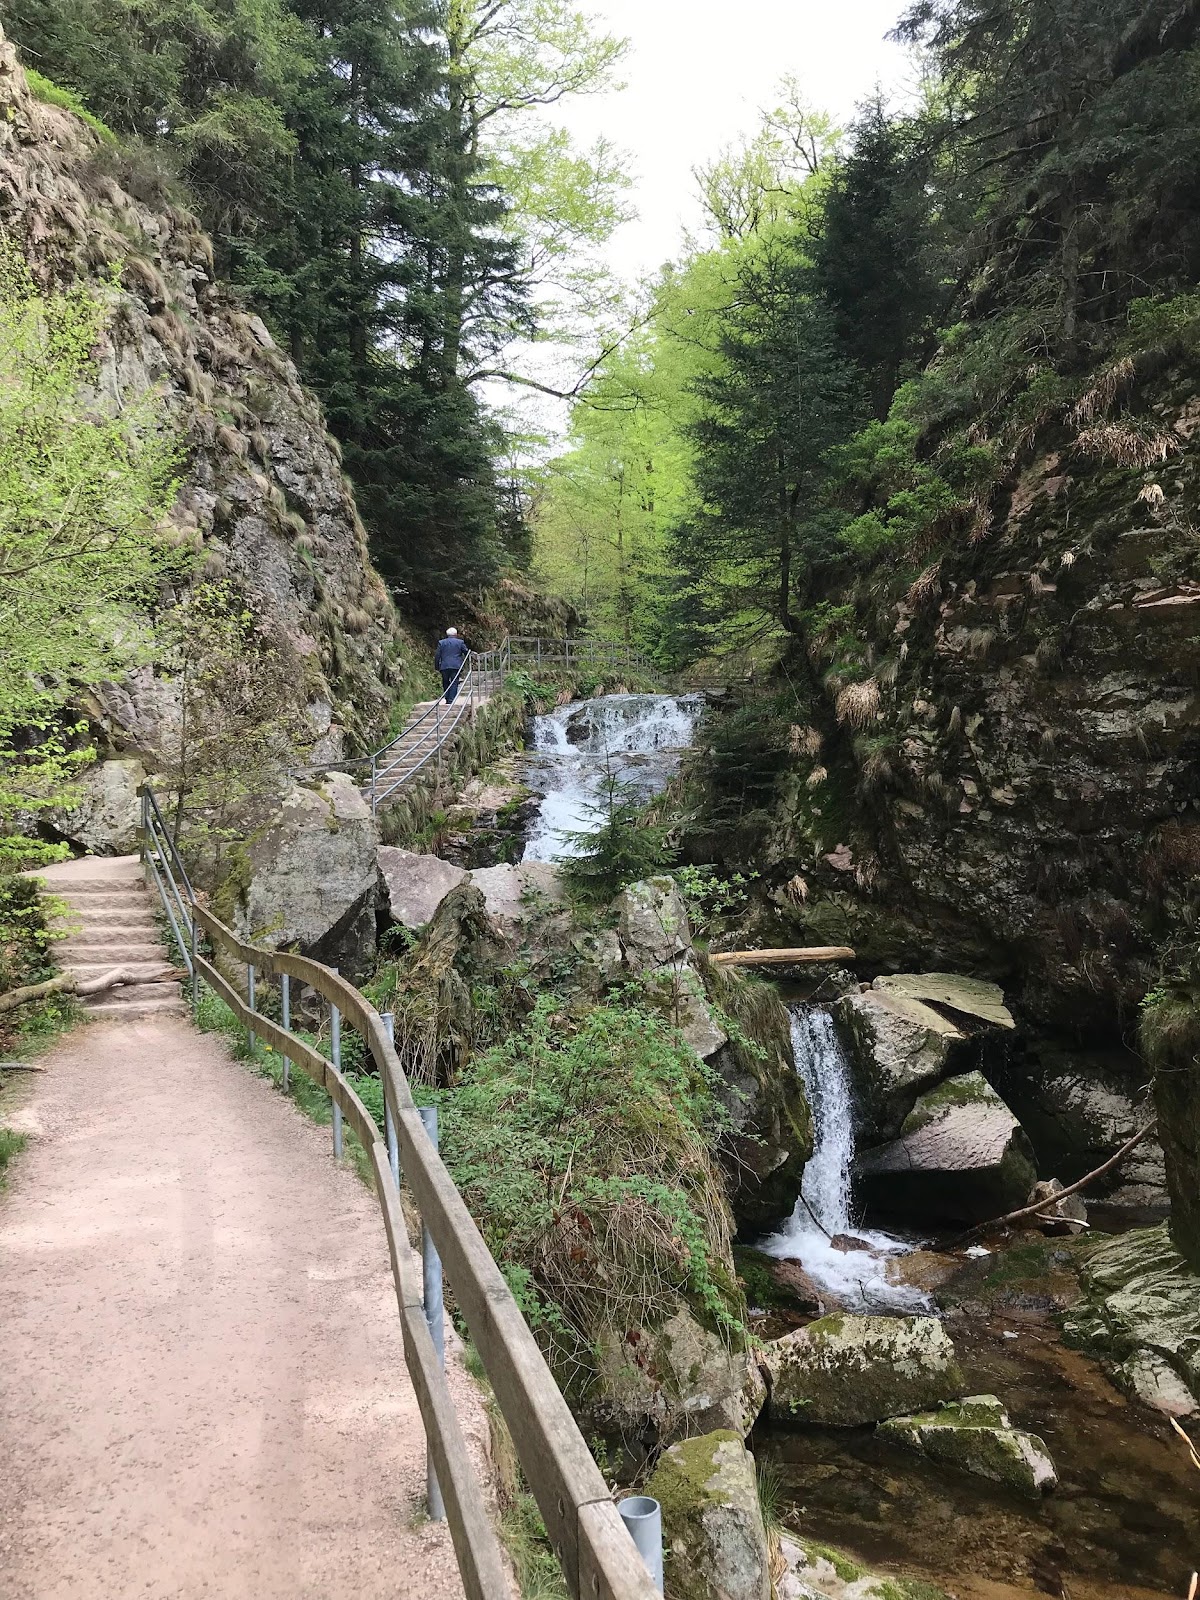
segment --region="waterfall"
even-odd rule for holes
[[[560,861],[576,853],[578,846],[569,836],[596,827],[595,807],[602,781],[610,767],[620,782],[632,785],[648,799],[664,788],[676,771],[681,752],[690,746],[705,701],[701,695],[623,694],[568,704],[534,720],[531,753],[525,770],[528,783],[544,795],[523,855],[526,861]]]
[[[759,1244],[763,1253],[799,1261],[811,1278],[839,1304],[856,1309],[922,1310],[928,1307],[925,1293],[887,1278],[887,1258],[912,1251],[914,1244],[880,1231],[856,1228],[852,1212],[852,1179],[855,1150],[852,1085],[849,1064],[828,1010],[802,1005],[791,1010],[791,1035],[796,1069],[803,1082],[814,1123],[814,1153],[805,1166],[800,1199],[785,1227]],[[850,1248],[838,1248],[831,1242],[840,1236],[854,1239]]]

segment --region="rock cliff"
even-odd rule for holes
[[[150,388],[159,391],[184,444],[180,483],[166,536],[196,551],[205,577],[226,579],[298,660],[296,691],[322,755],[334,756],[346,740],[365,744],[383,730],[404,667],[401,635],[389,594],[369,562],[366,534],[341,468],[338,444],[324,430],[320,408],[262,322],[213,277],[213,247],[192,215],[175,202],[160,174],[69,112],[33,97],[12,45],[0,35],[0,232],[24,254],[36,279],[45,285],[89,281],[112,302],[98,358],[97,405],[115,407]],[[152,770],[169,735],[177,701],[171,683],[147,666],[98,694],[87,707],[105,756],[138,757]]]

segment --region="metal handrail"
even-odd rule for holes
[[[658,1591],[633,1543],[595,1461],[516,1301],[428,1134],[385,1022],[363,995],[332,969],[314,960],[246,943],[197,901],[180,863],[184,897],[160,810],[148,785],[142,789],[142,853],[170,917],[169,892],[189,909],[191,997],[196,1005],[201,980],[226,1003],[246,1029],[278,1052],[287,1066],[294,1065],[330,1096],[335,1112],[335,1142],[345,1118],[368,1156],[388,1242],[408,1369],[421,1414],[467,1600],[496,1600],[509,1590],[505,1563],[452,1402],[431,1329],[400,1198],[401,1170],[448,1277],[495,1394],[571,1595],[577,1600],[658,1600]],[[329,1003],[332,1015],[357,1029],[376,1065],[384,1091],[386,1141],[342,1070],[290,1029],[290,983],[295,978]],[[255,1001],[258,974],[280,979],[283,1025],[264,1016]],[[248,974],[246,1001],[216,965],[218,951]],[[214,956],[210,962],[199,946],[201,930]]]

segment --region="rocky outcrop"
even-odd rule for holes
[[[1118,1045],[1083,1047],[1071,1040],[1037,1036],[1017,1041],[1012,1049],[988,1061],[988,1077],[1020,1122],[1034,1149],[1041,1172],[1054,1173],[1068,1185],[1100,1167],[1150,1119],[1154,1109],[1149,1103],[1146,1063],[1137,1054]],[[1102,1182],[1088,1187],[1088,1201],[1125,1221],[1153,1222],[1162,1219],[1168,1203],[1162,1147],[1152,1136]]]
[[[645,1488],[662,1506],[667,1593],[675,1600],[769,1600],[772,1592],[768,1545],[758,1497],[754,1461],[735,1432],[717,1431],[673,1445],[665,1452]]]
[[[659,1327],[603,1328],[596,1341],[596,1380],[586,1405],[598,1426],[631,1437],[643,1434],[648,1427],[659,1442],[718,1429],[733,1431],[740,1439],[749,1433],[759,1415],[767,1393],[754,1356],[704,1327],[686,1306],[681,1305]]]
[[[90,855],[124,855],[136,852],[141,813],[140,789],[147,779],[146,769],[136,757],[102,760],[82,773],[76,804],[68,811],[50,812],[45,819],[63,838]]]
[[[780,1553],[784,1570],[775,1583],[775,1600],[951,1600],[948,1596],[925,1580],[900,1577],[891,1572],[871,1572],[845,1552],[807,1539],[799,1540],[785,1534],[780,1539]]]
[[[767,1345],[763,1358],[768,1381],[768,1410],[772,1421],[787,1428],[808,1425],[855,1426],[938,1405],[961,1394],[966,1384],[952,1343],[939,1320],[931,1317],[834,1316],[826,1317]]]
[[[294,693],[325,759],[335,755],[348,737],[366,744],[383,729],[401,671],[400,635],[389,594],[370,564],[365,536],[334,440],[325,433],[320,408],[264,325],[213,279],[212,246],[193,216],[138,183],[133,162],[69,112],[32,97],[12,46],[0,38],[0,224],[23,251],[37,280],[92,282],[111,300],[111,314],[97,350],[96,404],[112,409],[153,388],[163,395],[168,418],[181,430],[184,464],[166,538],[193,552],[205,578],[226,580],[299,664]],[[153,769],[175,736],[178,700],[154,669],[140,668],[126,682],[90,696],[86,706],[105,756],[135,757]],[[117,849],[124,815],[100,844]]]
[[[1044,1442],[1036,1436],[1014,1428],[999,1398],[985,1394],[945,1404],[934,1412],[889,1419],[879,1424],[876,1436],[919,1452],[936,1461],[999,1484],[1027,1498],[1037,1498],[1057,1485],[1057,1474]]]
[[[293,785],[268,823],[247,842],[237,871],[222,892],[218,909],[231,916],[239,936],[275,949],[289,947],[338,967],[345,976],[358,980],[370,973],[375,952],[378,841],[371,812],[352,780],[343,773],[332,773],[313,788]]]
[[[618,936],[628,965],[635,971],[656,970],[692,955],[692,944],[686,909],[678,889],[671,877],[662,877],[633,884],[619,895],[615,903]]]
[[[433,855],[419,854],[389,846],[381,846],[378,851],[378,862],[384,898],[384,907],[394,923],[414,932],[429,923],[450,891],[468,879],[469,874],[463,869]]]
[[[1104,1242],[1088,1255],[1082,1272],[1084,1295],[1068,1312],[1063,1328],[1068,1339],[1107,1360],[1117,1382],[1144,1403],[1169,1415],[1188,1415],[1200,1409],[1200,1276],[1175,1248],[1165,1224],[1151,1229],[1134,1231]]]
[[[869,1206],[878,1211],[936,1222],[976,1223],[991,1220],[1025,1204],[1037,1179],[1032,1149],[1011,1111],[978,1072],[959,1078],[951,1078],[921,1097],[903,1125],[900,1138],[860,1156],[858,1167],[860,1194]]]
[[[563,910],[565,896],[558,867],[547,863],[529,862],[518,865],[504,864],[474,871],[470,880],[483,896],[489,914],[502,924],[514,929]]]

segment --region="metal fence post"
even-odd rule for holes
[[[285,1031],[290,1032],[290,976],[284,972],[281,976],[281,1016],[282,1026]],[[290,1059],[285,1054],[282,1059],[282,1089],[285,1094],[289,1092],[290,1070]]]
[[[399,1150],[394,1115],[387,1093],[387,1073],[381,1073],[384,1089],[385,1129],[389,1163],[393,1179],[398,1189],[400,1183]],[[390,1043],[394,1043],[394,1013],[385,1013],[380,1016]]]
[[[658,1501],[645,1496],[630,1496],[618,1503],[618,1511],[659,1593],[664,1591],[664,1567],[661,1507]]]
[[[331,1003],[331,1060],[334,1067],[340,1072],[341,1062],[341,1016],[339,1008]],[[335,1097],[333,1101],[332,1115],[333,1137],[333,1152],[335,1159],[341,1159],[344,1147],[342,1111]]]
[[[256,1008],[256,975],[254,963],[247,963],[247,986],[248,1006],[249,1012],[254,1012]],[[250,1052],[253,1055],[255,1037],[253,1027],[247,1024],[247,1041]]]
[[[193,906],[190,933],[191,959],[191,995],[193,1014],[197,1011],[199,996],[199,978],[197,966],[198,945],[197,928],[197,920]]]
[[[425,1315],[440,1367],[444,1367],[444,1312],[441,1261],[427,1227],[422,1224],[422,1260]],[[427,1488],[429,1517],[434,1522],[445,1520],[445,1510],[431,1455],[427,1453]],[[437,1107],[422,1107],[419,1112],[426,1132],[435,1150],[439,1147]]]

